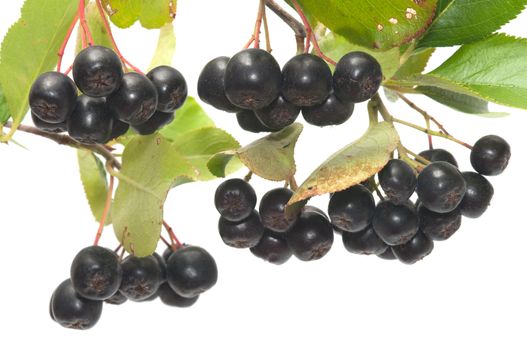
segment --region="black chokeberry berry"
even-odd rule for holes
[[[126,296],[125,296],[119,291],[116,292],[116,293],[109,298],[105,300],[106,303],[114,305],[121,305],[125,303],[128,300]]]
[[[79,89],[85,94],[92,97],[104,97],[110,95],[119,88],[124,74],[121,61],[116,53],[108,48],[100,46],[89,46],[78,54],[74,61],[72,70],[74,80]]]
[[[475,171],[483,175],[492,176],[501,174],[507,168],[511,155],[511,149],[509,144],[501,137],[494,135],[487,135],[478,140],[474,145],[470,157],[471,163]]]
[[[32,113],[41,120],[48,123],[61,123],[66,121],[72,113],[76,103],[77,97],[77,90],[73,81],[67,76],[58,72],[48,72],[40,75],[35,81],[31,87],[29,95],[29,103]]]
[[[446,213],[437,213],[429,210],[420,203],[417,208],[419,219],[420,230],[429,238],[436,241],[443,241],[451,237],[454,233],[458,231],[461,226],[462,220],[461,210],[457,208],[450,212]]]
[[[246,219],[253,211],[256,205],[257,199],[256,193],[251,185],[247,182],[241,179],[229,179],[220,184],[216,190],[214,199],[215,207],[223,218],[227,220],[237,222]]]
[[[169,258],[167,262],[167,280],[171,288],[178,294],[187,298],[192,298],[210,289],[216,284],[218,276],[217,266],[214,259],[205,249],[195,246],[183,246],[175,251]]]
[[[376,207],[372,222],[373,228],[379,237],[387,244],[391,246],[400,245],[406,243],[418,232],[419,226],[419,222],[417,214],[413,204],[409,202],[400,204],[397,204],[391,201],[386,200],[379,203]]]
[[[158,66],[147,73],[147,77],[152,81],[157,90],[158,97],[157,110],[163,112],[169,113],[170,112],[174,112],[184,104],[188,94],[187,84],[185,79],[181,73],[173,67],[167,66]]]
[[[341,58],[337,64],[333,76],[333,85],[335,95],[342,101],[357,103],[366,101],[375,95],[379,88],[383,78],[382,70],[378,61],[370,55],[364,52],[357,51],[348,53]]]
[[[333,227],[327,218],[319,213],[314,211],[303,211],[293,228],[285,234],[286,239],[289,247],[295,256],[302,261],[311,261],[320,259],[328,253],[333,243],[334,239]]]
[[[59,285],[53,294],[51,305],[51,314],[53,315],[53,319],[62,326],[67,328],[83,330],[93,327],[98,321],[102,313],[102,301],[90,300],[80,297],[76,292],[70,279],[67,279]]]
[[[494,194],[494,190],[492,184],[483,176],[478,173],[472,172],[464,172],[462,173],[467,185],[467,189],[459,207],[463,216],[471,218],[478,218],[486,211],[491,201]]]
[[[249,249],[253,255],[262,259],[272,264],[279,265],[283,264],[289,260],[293,253],[289,247],[287,242],[283,235],[275,233],[270,230],[266,229],[263,236],[257,245]]]
[[[452,212],[460,203],[466,191],[466,183],[461,173],[458,168],[447,162],[436,162],[430,164],[424,168],[418,176],[417,191],[420,202],[428,209],[435,212],[442,213]]]
[[[153,256],[156,260],[159,266],[160,270],[160,279],[161,283],[167,282],[166,281],[166,274],[167,276],[166,269],[166,261],[162,256],[155,252],[154,251]]]
[[[161,271],[156,259],[153,255],[141,258],[130,255],[121,262],[123,274],[122,281],[120,288],[121,293],[129,299],[133,301],[139,301],[147,299],[155,294],[161,283]]]
[[[289,60],[284,66],[282,70],[282,93],[286,100],[298,107],[308,107],[318,105],[325,101],[332,90],[332,74],[326,62],[320,57],[310,54],[300,54]]]
[[[298,216],[289,217],[284,213],[288,202],[291,198],[294,192],[286,188],[277,188],[267,192],[261,199],[259,209],[261,219],[263,226],[275,232],[285,232],[292,228],[297,220]]]
[[[162,255],[163,260],[164,258],[165,263],[167,262],[169,258],[172,254],[174,251],[171,247],[167,247],[164,251]]]
[[[122,275],[122,271],[117,254],[112,250],[98,246],[91,246],[81,250],[75,257],[72,263],[70,272],[72,284],[79,295],[85,298],[95,300],[104,300],[112,296],[118,291],[121,284]]]
[[[108,102],[115,111],[120,120],[131,125],[137,125],[142,124],[149,120],[156,110],[158,99],[158,95],[155,85],[145,76],[135,72],[129,72],[124,75],[122,82],[118,90],[108,97]]]
[[[333,125],[339,125],[344,123],[352,116],[354,109],[354,104],[351,102],[343,102],[336,97],[332,92],[327,99],[320,104],[310,107],[305,107],[302,109],[302,113],[305,120],[310,124],[321,127]]]
[[[131,126],[133,130],[142,135],[150,135],[156,132],[165,126],[171,123],[174,119],[174,113],[167,113],[156,111],[153,116],[144,123],[136,125]]]
[[[421,260],[431,253],[434,247],[434,242],[421,232],[418,232],[410,241],[404,244],[392,247],[393,254],[397,257],[398,260],[406,264],[413,264]]]
[[[370,191],[362,185],[356,185],[346,190],[334,193],[329,202],[328,211],[329,216],[333,225],[344,231],[351,232],[357,232],[365,229],[370,225],[375,209],[375,201]]]
[[[130,127],[130,125],[118,119],[114,119],[111,134],[109,140],[113,140],[121,136],[125,135],[128,131]]]
[[[369,255],[374,254],[378,255],[383,253],[387,249],[390,247],[379,237],[371,226],[370,226],[362,231],[356,232],[348,232],[342,231],[342,238],[344,246],[346,250],[352,253],[357,254]]]
[[[458,167],[458,163],[454,156],[449,152],[443,149],[432,149],[430,150],[426,150],[419,153],[419,157],[420,156],[432,162],[437,162],[442,161],[447,162],[457,167]]]
[[[218,229],[223,242],[229,246],[236,248],[250,248],[256,246],[262,237],[263,236],[264,228],[261,222],[260,217],[257,211],[254,209],[251,215],[239,222],[234,222],[226,220],[224,217],[220,217],[218,225]]]
[[[388,198],[395,203],[401,203],[406,201],[411,197],[415,190],[417,183],[417,177],[415,172],[412,167],[405,162],[399,159],[392,159],[387,164],[379,173],[378,176],[380,185]]]
[[[197,89],[199,98],[206,103],[211,105],[217,109],[229,112],[237,112],[241,109],[233,105],[227,98],[225,94],[225,89],[224,80],[226,67],[230,59],[229,57],[222,56],[214,59],[207,63],[201,72],[198,81],[198,85]]]
[[[34,125],[39,129],[47,132],[56,133],[61,133],[67,131],[67,123],[66,121],[59,123],[52,123],[44,122],[33,113],[31,113],[31,117]]]
[[[241,108],[254,110],[263,108],[275,100],[279,96],[282,77],[280,67],[272,55],[264,50],[251,48],[243,50],[232,57],[229,61],[226,68],[224,77],[225,93],[228,99],[236,106]]]
[[[378,257],[385,260],[395,260],[398,258],[394,255],[393,251],[393,247],[388,247],[383,253],[379,254],[377,254],[377,258]]]
[[[250,110],[243,110],[236,114],[238,124],[242,129],[253,133],[268,132],[272,132],[273,130],[263,124],[257,117],[254,111]]]
[[[181,307],[183,308],[192,306],[199,299],[199,294],[193,297],[187,298],[182,296],[178,294],[172,289],[168,283],[163,283],[159,288],[158,293],[160,300],[166,305],[176,307]]]
[[[300,108],[292,104],[286,100],[281,95],[269,105],[261,109],[254,111],[259,121],[268,128],[274,131],[278,131],[292,124],[297,118],[300,112]]]
[[[90,97],[86,95],[80,95],[77,99],[76,107],[68,120],[67,126],[69,135],[73,138],[82,143],[88,144],[103,143],[107,142],[111,134],[115,112],[109,107],[104,98]]]

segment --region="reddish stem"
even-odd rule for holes
[[[172,244],[169,242],[161,235],[160,238],[165,244],[166,246],[167,244],[167,247],[172,249]]]
[[[86,35],[87,41],[89,45],[93,45],[94,41],[87,22],[85,15],[85,0],[79,0],[78,16],[80,21],[81,26]]]
[[[141,74],[144,74],[141,70],[132,64],[123,56],[118,47],[112,32],[111,27],[106,16],[106,14],[103,8],[100,0],[96,0],[97,7],[100,15],[103,21],[103,24],[107,32],[112,43],[112,45],[115,51],[120,58],[122,62],[133,70]]]
[[[97,246],[102,235],[102,234],[107,216],[109,212],[112,199],[113,190],[114,182],[114,177],[110,175],[110,178],[105,204],[101,218],[99,226],[94,243],[95,246]]]
[[[163,225],[171,238],[175,243],[176,247],[181,247],[182,245],[180,241],[178,239],[173,230],[164,219],[163,221]]]
[[[60,72],[63,58],[66,47],[71,37],[73,31],[79,19],[78,15],[76,15],[73,20],[69,27],[64,40],[59,49],[58,54],[57,72]]]
[[[265,1],[261,0],[259,2],[259,7],[253,35],[254,39],[254,47],[256,48],[260,48],[260,34],[262,21],[265,8]]]
[[[320,48],[317,40],[315,35],[313,35],[313,31],[306,17],[298,3],[297,0],[291,0],[295,8],[295,9],[301,18],[304,25],[307,33],[312,33],[309,37],[313,45],[315,52],[322,58],[327,62],[333,65],[336,65],[337,63],[322,52]]]
[[[122,247],[122,244],[120,244],[117,246],[118,247],[114,249],[114,252],[117,254]]]
[[[255,39],[254,35],[252,35],[250,39],[248,41],[244,46],[244,49],[250,48],[248,47],[253,43]]]
[[[67,75],[71,72],[73,65],[70,65],[66,70],[64,73],[66,75]]]

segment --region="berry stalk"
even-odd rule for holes
[[[167,222],[164,219],[163,221],[163,225],[168,233],[171,239],[174,243],[172,246],[175,245],[175,248],[178,248],[183,246],[183,245],[178,239],[173,230],[171,226],[169,226]]]
[[[79,3],[78,12],[78,16],[80,21],[81,27],[86,36],[87,44],[89,45],[93,45],[94,43],[93,38],[88,25],[85,15],[85,0],[80,0]]]
[[[297,45],[297,53],[301,53],[304,52],[304,41],[306,37],[306,33],[305,29],[302,24],[281,7],[273,0],[265,0],[266,4],[268,8],[272,10],[276,15],[290,27],[294,32]]]
[[[77,15],[76,15],[71,23],[64,40],[59,49],[58,53],[57,72],[60,72],[63,58],[66,47],[71,37],[73,31],[76,25],[79,20],[79,16]]]

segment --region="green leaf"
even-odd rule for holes
[[[294,157],[294,151],[296,143],[303,129],[302,123],[295,123],[278,132],[270,134],[238,150],[237,154],[242,163],[255,174],[265,179],[273,181],[280,181],[289,179],[296,171],[296,167]]]
[[[341,191],[364,181],[380,171],[388,162],[391,154],[396,148],[399,142],[399,136],[392,124],[385,122],[373,124],[361,138],[335,153],[316,169],[298,189],[290,200],[288,206],[307,199],[314,196]]]
[[[407,77],[422,73],[425,69],[431,57],[435,50],[434,48],[425,48],[427,49],[418,50],[414,51],[406,61],[399,68],[393,77],[393,79],[403,79]]]
[[[78,163],[82,184],[91,210],[93,215],[99,223],[105,206],[108,188],[106,177],[106,172],[102,163],[95,155],[93,152],[85,149],[78,149],[77,151]],[[111,223],[111,217],[109,213],[105,222],[107,225]]]
[[[475,95],[486,100],[500,104],[527,109],[527,59],[527,39],[514,38],[503,34],[496,34],[484,40],[463,46],[451,57],[439,67],[425,76],[436,79],[436,83],[457,85],[469,95]]]
[[[175,16],[175,10],[177,2],[176,0],[143,0],[143,4],[141,12],[139,19],[141,24],[144,28],[151,29],[155,29],[163,27],[164,25],[173,21],[173,16]]]
[[[110,15],[111,21],[117,26],[121,28],[127,28],[134,24],[138,20],[142,10],[143,0],[103,0],[103,4],[107,10]]]
[[[48,0],[45,5],[39,0],[26,0],[21,11],[21,17],[8,31],[2,43],[0,54],[0,80],[9,109],[12,114],[13,126],[8,134],[0,139],[4,141],[9,140],[23,119],[28,109],[28,99],[29,91],[33,82],[42,73],[50,70],[57,64],[57,53],[69,27],[76,14],[78,2],[69,0]]]
[[[207,168],[209,169],[210,173],[217,177],[222,177],[220,178],[226,177],[229,172],[229,168],[232,161],[236,163],[241,164],[236,154],[236,151],[226,151],[224,152],[220,152],[211,157],[207,163]]]
[[[194,168],[183,156],[179,154],[175,146],[159,134],[147,136],[136,136],[128,143],[123,154],[123,164],[119,178],[119,185],[116,191],[112,209],[113,217],[113,226],[116,236],[128,253],[132,253],[140,257],[149,255],[153,253],[159,239],[163,217],[163,206],[170,188],[176,183],[182,183],[181,178],[192,180],[196,179],[196,172]]]
[[[1,85],[0,86],[0,125],[2,125],[10,118],[10,114],[8,106]]]
[[[86,19],[92,35],[93,39],[95,45],[106,46],[104,47],[113,48],[112,43],[109,35],[105,28],[103,21],[99,13],[96,3],[91,2],[86,5]],[[75,51],[76,53],[80,52],[82,49],[81,28],[77,29],[77,37]]]
[[[487,117],[502,117],[507,115],[507,113],[497,113],[489,112],[488,106],[488,102],[482,99],[468,95],[455,92],[435,87],[420,86],[415,90],[427,96],[440,103],[450,107],[458,111],[470,114],[474,114]]]
[[[182,107],[176,111],[175,117],[174,121],[162,129],[160,132],[163,136],[171,140],[175,140],[183,134],[193,130],[208,127],[212,127],[216,124],[209,118],[207,114],[196,100],[192,97],[188,97]]]
[[[527,4],[526,0],[455,0],[441,4],[441,11],[423,38],[419,41],[419,46],[424,47],[440,47],[457,45],[472,42],[486,37],[517,16],[524,8]]]
[[[215,127],[206,127],[188,132],[175,139],[173,143],[178,152],[191,164],[196,168],[199,173],[197,180],[205,181],[216,178],[208,169],[207,164],[214,155],[220,152],[230,151],[238,149],[240,145],[232,136],[223,130]],[[238,169],[232,162],[227,172],[229,173],[239,169],[241,165],[238,161],[237,165]]]
[[[383,74],[387,80],[392,77],[399,67],[399,62],[400,56],[398,48],[394,48],[384,52],[374,51],[358,45],[351,43],[341,36],[329,33],[319,40],[321,50],[329,57],[336,61],[340,60],[341,57],[352,51],[360,51],[367,52],[378,60],[382,67]]]
[[[150,64],[149,70],[162,65],[166,65],[170,66],[172,62],[175,51],[176,45],[176,41],[173,24],[170,23],[163,26],[160,30],[158,42],[156,50],[153,58]]]
[[[405,44],[422,35],[434,17],[437,0],[418,1],[412,0],[365,0],[298,0],[308,14],[312,15],[335,33],[343,36],[350,41],[372,49],[380,49],[384,50]]]

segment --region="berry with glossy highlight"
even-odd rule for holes
[[[454,156],[449,152],[443,149],[433,149],[431,150],[426,150],[419,153],[419,157],[420,156],[432,162],[437,162],[442,161],[447,162],[457,167],[458,167],[458,163]]]
[[[303,211],[296,223],[290,231],[285,234],[286,239],[289,247],[295,256],[302,261],[311,261],[320,259],[328,253],[333,243],[334,239],[333,227],[326,217],[315,211]]]
[[[461,210],[457,208],[450,212],[446,213],[437,213],[429,210],[420,203],[417,207],[417,211],[419,219],[420,230],[429,238],[436,241],[443,241],[449,239],[454,233],[458,231],[461,226],[462,220]]]
[[[154,133],[172,122],[175,118],[174,113],[166,113],[157,111],[144,123],[140,124],[131,126],[134,131],[141,135],[150,135]]]
[[[264,228],[261,222],[260,217],[257,211],[253,210],[251,215],[239,222],[234,222],[226,220],[224,217],[220,217],[218,225],[218,229],[223,242],[229,246],[236,248],[250,248],[256,246],[262,237],[264,232]]]
[[[475,171],[483,175],[492,176],[501,174],[507,168],[511,155],[511,149],[509,144],[501,137],[494,135],[487,135],[478,140],[474,145],[470,157],[471,163]]]
[[[333,76],[333,85],[335,94],[341,101],[357,103],[371,99],[377,92],[383,79],[382,69],[378,61],[370,55],[364,52],[357,51],[348,53],[341,58],[337,64]]]
[[[421,260],[427,256],[431,253],[434,247],[434,242],[421,232],[419,232],[408,242],[402,245],[392,247],[393,254],[397,257],[398,260],[406,264],[413,264]]]
[[[214,59],[207,63],[201,72],[198,79],[198,85],[197,87],[198,95],[202,101],[213,106],[217,109],[229,112],[237,112],[241,109],[233,105],[228,99],[225,94],[225,89],[224,80],[226,67],[230,59],[229,57],[222,56]]]
[[[193,297],[187,298],[182,296],[178,294],[172,289],[168,283],[164,283],[159,287],[158,294],[160,299],[164,304],[169,306],[185,308],[185,307],[189,307],[195,304],[199,297],[199,294]]]
[[[462,173],[467,185],[467,189],[459,207],[463,216],[471,218],[477,218],[483,215],[489,206],[494,194],[494,190],[492,184],[483,176],[474,172],[464,172]]]
[[[122,281],[120,288],[121,293],[131,300],[136,301],[141,301],[155,295],[161,283],[161,270],[154,256],[141,257],[141,258],[131,255],[126,258],[121,263],[123,272]]]
[[[293,253],[289,247],[287,242],[283,235],[274,232],[270,230],[266,229],[262,237],[256,246],[249,248],[252,254],[270,263],[277,265],[283,264],[289,260]]]
[[[77,98],[76,106],[71,116],[68,120],[67,126],[69,135],[73,138],[82,143],[88,144],[103,143],[107,142],[111,135],[115,113],[112,108],[109,107],[104,98],[90,97],[86,95],[82,95]]]
[[[286,100],[280,95],[277,99],[270,104],[270,105],[263,108],[255,111],[255,115],[262,124],[268,128],[274,131],[279,131],[295,122],[300,112],[300,108],[292,104]]]
[[[412,203],[409,202],[401,204],[397,204],[391,201],[386,200],[379,203],[376,207],[372,223],[373,228],[379,237],[387,244],[391,246],[399,245],[407,243],[418,231],[419,227],[419,220],[415,209]]]
[[[357,232],[365,229],[370,225],[375,209],[375,201],[370,191],[364,185],[356,185],[346,190],[334,193],[329,202],[328,211],[329,216],[333,225],[344,231],[351,232]]]
[[[155,68],[148,72],[147,76],[152,82],[156,88],[158,97],[157,110],[163,112],[169,113],[170,112],[174,112],[184,104],[188,94],[187,84],[185,78],[179,71],[172,67],[164,65]]]
[[[301,111],[306,122],[313,125],[321,127],[335,125],[339,125],[345,123],[352,116],[354,109],[354,103],[350,102],[343,102],[332,93],[331,93],[325,101],[318,105],[310,107],[304,107]]]
[[[370,226],[362,231],[356,232],[348,232],[342,231],[342,239],[344,246],[348,252],[356,254],[369,255],[373,254],[378,255],[383,253],[387,249],[390,247],[378,236],[373,228]]]
[[[44,122],[51,123],[61,123],[66,121],[72,113],[76,103],[77,97],[77,90],[73,81],[67,76],[58,72],[48,72],[40,75],[31,86],[29,97],[29,105],[33,114]]]
[[[285,232],[292,228],[295,223],[296,223],[298,216],[289,217],[285,215],[285,211],[288,201],[292,198],[293,192],[286,188],[277,188],[267,192],[261,199],[259,209],[260,214],[263,226],[275,232]]]
[[[412,167],[405,162],[399,159],[392,159],[387,164],[378,174],[380,185],[388,198],[396,203],[401,203],[406,201],[411,197],[415,190],[417,183],[417,177],[415,172]]]

